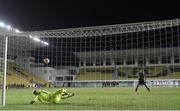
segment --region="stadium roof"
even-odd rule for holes
[[[48,38],[53,37],[84,37],[95,36],[108,35],[125,33],[142,31],[158,29],[169,27],[177,26],[180,25],[180,19],[175,19],[171,20],[155,21],[148,22],[130,23],[126,24],[108,25],[101,26],[87,27],[75,28],[63,29],[49,30],[39,31],[23,32],[19,33],[21,32],[16,30],[8,31],[10,30],[4,30],[1,26],[0,29],[0,35],[18,36],[22,36],[29,37],[31,34],[31,36],[46,37]],[[8,28],[7,26],[6,28]]]
[[[117,34],[126,33],[142,31],[158,29],[169,27],[177,26],[180,25],[180,19],[175,19],[173,20],[156,21],[148,22],[131,23],[125,24],[110,25],[100,26],[88,27],[74,28],[64,29],[50,30],[40,31],[26,32],[26,34],[36,35],[40,37],[84,37],[97,36],[108,35]]]
[[[41,47],[49,44],[45,41],[40,40],[40,38],[48,38],[55,37],[59,38],[74,37],[80,37],[99,36],[105,35],[118,34],[125,33],[142,31],[158,29],[169,27],[178,26],[180,25],[180,19],[173,19],[173,20],[153,21],[149,22],[131,23],[126,24],[108,25],[103,26],[87,27],[76,28],[62,29],[50,30],[38,31],[24,32],[17,29],[12,28],[10,25],[6,25],[1,22],[0,23],[0,38],[3,36],[8,36],[9,38],[9,45],[11,46],[9,50],[11,50],[10,52],[14,54],[18,54],[20,48],[27,49],[25,50],[30,50],[36,47]],[[31,41],[33,42],[28,42]]]

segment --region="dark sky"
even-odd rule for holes
[[[75,27],[88,26],[103,25],[116,24],[134,22],[142,21],[159,20],[179,18],[180,16],[180,12],[179,14],[180,8],[179,3],[176,3],[175,0],[148,0],[143,1],[139,0],[0,0],[0,20],[12,25],[12,26],[21,30],[27,31],[34,30],[42,30],[49,29],[66,28]]]

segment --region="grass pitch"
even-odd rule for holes
[[[152,93],[150,95],[148,92],[145,88],[140,87],[139,90],[139,95],[135,95],[134,92],[134,88],[69,88],[68,90],[75,93],[75,96],[66,100],[65,100],[58,104],[40,104],[42,103],[29,104],[31,100],[33,100],[34,96],[32,94],[33,89],[8,89],[7,92],[7,97],[6,106],[4,107],[0,107],[0,110],[6,110],[4,109],[13,110],[65,110],[140,110],[138,109],[146,110],[150,109],[151,110],[180,110],[180,88],[151,88]],[[54,89],[44,89],[49,91],[53,91],[58,90],[53,88]]]

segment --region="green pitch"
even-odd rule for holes
[[[8,89],[7,92],[7,102],[5,107],[0,107],[0,110],[5,109],[27,110],[29,109],[44,110],[68,110],[72,109],[79,110],[121,110],[142,109],[149,109],[156,110],[154,109],[169,110],[180,110],[180,88],[151,88],[152,93],[150,94],[147,92],[145,88],[140,87],[139,90],[139,95],[135,95],[134,92],[134,88],[69,88],[68,90],[75,93],[75,96],[66,100],[65,100],[58,104],[42,104],[38,103],[34,104],[29,104],[30,101],[33,100],[34,96],[32,94],[33,89]],[[58,89],[46,89],[44,90],[53,91]]]

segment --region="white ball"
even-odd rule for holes
[[[45,58],[44,61],[45,64],[49,64],[50,60],[47,58]]]

